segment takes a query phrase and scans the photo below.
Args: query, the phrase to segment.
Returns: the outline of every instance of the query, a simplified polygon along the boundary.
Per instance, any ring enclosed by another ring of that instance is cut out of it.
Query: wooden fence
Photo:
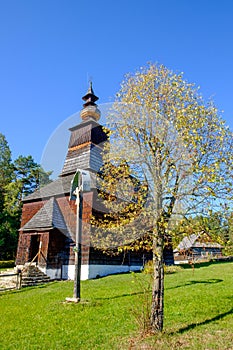
[[[21,271],[18,271],[14,273],[0,273],[0,291],[4,291],[14,289],[21,289],[22,275]]]

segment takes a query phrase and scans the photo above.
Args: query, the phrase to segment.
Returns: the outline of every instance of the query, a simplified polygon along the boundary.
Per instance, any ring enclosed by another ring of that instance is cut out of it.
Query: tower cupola
[[[100,112],[95,102],[99,99],[94,93],[92,86],[92,82],[91,81],[87,92],[82,98],[85,102],[83,105],[83,109],[81,111],[80,115],[83,121],[92,120],[98,121],[100,118],[101,113]]]
[[[61,174],[62,177],[75,173],[78,169],[88,170],[94,172],[98,172],[103,164],[102,153],[104,144],[108,139],[103,127],[98,122],[101,114],[95,102],[99,99],[94,93],[91,81],[87,93],[82,98],[84,101],[83,108],[80,113],[82,120],[78,125],[76,125],[69,129],[71,132],[68,150]]]

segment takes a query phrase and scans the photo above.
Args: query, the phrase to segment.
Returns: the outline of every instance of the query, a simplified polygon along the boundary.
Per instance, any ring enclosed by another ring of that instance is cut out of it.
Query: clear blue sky
[[[183,71],[186,79],[197,84],[205,98],[212,97],[219,109],[224,110],[223,117],[233,131],[233,0],[119,0],[115,1],[99,0],[0,0],[0,110],[1,126],[0,130],[7,138],[14,158],[21,154],[26,155],[31,154],[37,162],[40,162],[44,147],[57,126],[82,108],[82,97],[87,89],[89,76],[93,81],[94,92],[100,97],[99,103],[105,103],[113,100],[125,73],[132,72],[149,61],[160,63],[177,72]]]

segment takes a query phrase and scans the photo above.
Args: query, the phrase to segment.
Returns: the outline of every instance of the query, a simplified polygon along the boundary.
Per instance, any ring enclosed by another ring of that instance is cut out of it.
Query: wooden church
[[[88,279],[115,273],[139,270],[143,267],[145,261],[152,256],[145,252],[132,252],[125,255],[118,255],[110,256],[91,246],[90,241],[91,228],[90,220],[97,196],[95,180],[96,174],[102,166],[102,150],[107,138],[102,126],[98,122],[100,118],[100,112],[95,102],[98,100],[91,85],[83,98],[84,104],[80,114],[81,122],[70,129],[71,134],[66,157],[61,173],[57,179],[26,197],[23,201],[22,217],[17,252],[16,265],[21,267],[26,264],[33,262],[45,273],[52,278],[59,279],[74,279],[74,252],[76,232],[76,209],[75,200],[70,200],[70,192],[71,182],[77,169],[87,170],[91,176],[91,188],[89,192],[83,193],[82,210],[82,242],[81,275],[82,280]]]

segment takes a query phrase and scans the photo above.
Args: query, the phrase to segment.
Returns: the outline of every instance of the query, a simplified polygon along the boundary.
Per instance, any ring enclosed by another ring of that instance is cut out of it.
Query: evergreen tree
[[[5,188],[6,184],[7,185],[11,182],[13,174],[13,166],[11,158],[11,152],[7,141],[5,137],[1,132],[0,134],[0,208],[2,211],[3,205],[3,200]]]
[[[50,182],[49,176],[51,175],[51,172],[47,172],[38,164],[34,160],[32,156],[19,156],[13,163],[11,159],[11,151],[4,135],[0,133],[0,259],[5,259],[14,258],[16,251],[18,234],[18,230],[20,225],[20,221],[22,206],[22,199],[27,195],[33,192],[40,187]]]
[[[5,207],[5,200],[6,188],[11,182],[13,178],[13,169],[14,169],[11,158],[11,153],[10,148],[6,139],[4,135],[0,132],[0,259],[11,257],[12,249],[12,244],[15,250],[16,240],[13,234],[13,238],[11,229],[12,225],[12,217],[8,215],[7,211]]]

